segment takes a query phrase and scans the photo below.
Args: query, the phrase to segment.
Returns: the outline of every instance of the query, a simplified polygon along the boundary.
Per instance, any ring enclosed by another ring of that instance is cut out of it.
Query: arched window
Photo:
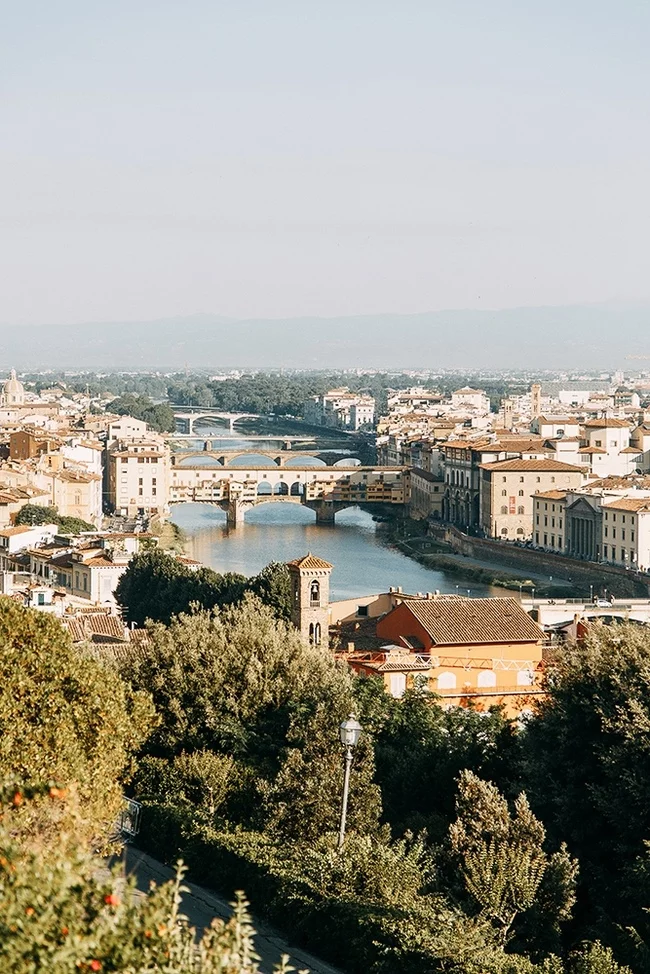
[[[518,493],[518,496],[523,497],[524,495],[524,490],[522,489],[520,489]]]
[[[534,675],[531,669],[528,669],[518,671],[517,676],[517,686],[531,686],[534,681]]]
[[[320,586],[319,581],[315,580],[311,582],[310,589],[310,606],[315,607],[320,607]]]
[[[501,493],[502,493],[502,496],[507,496],[507,490],[505,489],[503,489]]]
[[[479,672],[477,683],[478,687],[495,687],[497,683],[496,675],[493,671],[487,670]]]
[[[319,623],[314,624],[314,630],[313,641],[314,645],[319,646],[321,643],[321,627]]]
[[[314,625],[312,622],[309,627],[309,641],[310,645],[314,645]]]
[[[457,684],[455,673],[447,672],[439,673],[437,680],[437,686],[439,690],[448,689],[455,689]]]
[[[517,535],[523,535],[524,533],[524,529],[520,527],[516,530]]]
[[[504,515],[508,514],[508,507],[504,505],[504,506],[501,507],[501,514]]]
[[[523,505],[519,505],[517,511],[517,512],[519,515],[523,515],[525,513],[525,509]]]
[[[505,528],[502,528],[500,533],[504,536],[507,536],[508,532],[508,528],[507,527],[503,527]]]

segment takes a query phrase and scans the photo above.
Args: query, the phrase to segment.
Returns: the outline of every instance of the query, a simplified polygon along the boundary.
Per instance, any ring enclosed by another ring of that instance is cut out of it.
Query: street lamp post
[[[349,793],[350,773],[353,757],[353,749],[357,744],[362,730],[363,729],[352,713],[348,718],[340,724],[339,731],[340,740],[345,749],[344,779],[340,825],[337,849],[340,851],[343,847],[345,839],[347,811]]]
[[[593,584],[590,584],[590,602],[593,602],[593,588],[594,588]]]

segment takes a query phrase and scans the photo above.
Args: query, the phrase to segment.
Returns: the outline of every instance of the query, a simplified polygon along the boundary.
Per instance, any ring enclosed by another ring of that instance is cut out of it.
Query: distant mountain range
[[[324,318],[313,317],[240,320],[205,314],[146,321],[26,326],[0,325],[0,369],[87,368],[91,369],[206,368],[342,368],[559,369],[605,369],[650,367],[650,307],[601,305],[510,309],[497,311],[455,310],[415,314],[390,314]]]

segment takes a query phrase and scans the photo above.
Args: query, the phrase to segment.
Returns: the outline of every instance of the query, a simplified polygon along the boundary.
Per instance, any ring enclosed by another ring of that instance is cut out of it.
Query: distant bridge
[[[229,525],[234,526],[242,521],[247,510],[264,503],[275,502],[288,502],[299,503],[315,511],[317,524],[334,524],[336,512],[352,506],[371,504],[407,505],[409,500],[408,468],[366,467],[359,466],[337,467],[298,467],[260,466],[221,468],[213,466],[183,466],[175,465],[171,468],[168,496],[169,505],[191,502],[215,504],[226,511]]]
[[[282,449],[292,450],[294,444],[308,444],[316,442],[316,436],[302,435],[279,436],[275,435],[243,435],[237,434],[237,441],[249,442],[253,444],[257,442],[282,444]],[[178,442],[203,440],[211,450],[210,442],[219,441],[223,442],[223,438],[198,433],[169,433],[164,435],[165,439],[171,443]]]
[[[523,598],[521,604],[525,611],[535,613],[539,625],[546,629],[554,629],[573,622],[577,618],[588,621],[608,621],[612,619],[650,624],[650,599],[616,599],[605,605],[589,599],[545,599]]]
[[[194,424],[200,420],[210,420],[224,423],[232,431],[236,422],[247,418],[256,419],[261,418],[259,414],[246,413],[224,412],[217,410],[210,410],[202,411],[189,408],[187,410],[174,412],[174,419],[184,427],[183,431],[187,434],[193,434],[194,430]]]

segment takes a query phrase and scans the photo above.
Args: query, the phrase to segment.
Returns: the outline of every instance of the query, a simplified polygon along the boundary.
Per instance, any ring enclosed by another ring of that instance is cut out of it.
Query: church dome
[[[15,369],[12,369],[10,378],[4,383],[3,390],[3,398],[5,403],[10,404],[18,404],[24,402],[25,392],[23,384],[17,378]]]

